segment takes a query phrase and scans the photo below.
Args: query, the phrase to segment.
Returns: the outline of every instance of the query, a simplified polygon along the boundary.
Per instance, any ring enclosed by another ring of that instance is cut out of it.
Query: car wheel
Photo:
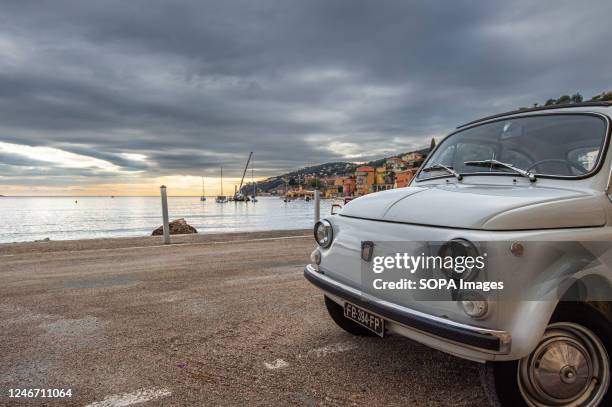
[[[569,307],[565,305],[556,313],[537,346],[529,355],[518,361],[491,363],[486,364],[481,371],[481,379],[485,392],[493,406],[529,406],[533,407],[566,406],[586,406],[591,407],[612,405],[612,391],[610,387],[610,372],[612,348],[612,324],[599,312],[583,304]]]
[[[364,327],[344,317],[344,311],[342,307],[332,300],[326,296],[324,296],[325,304],[329,314],[334,321],[339,327],[348,332],[354,335],[359,336],[378,336]]]

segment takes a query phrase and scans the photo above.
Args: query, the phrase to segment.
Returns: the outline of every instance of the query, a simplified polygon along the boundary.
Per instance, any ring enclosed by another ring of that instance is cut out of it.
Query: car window
[[[509,173],[513,171],[502,167],[476,166],[466,165],[465,161],[497,160],[542,175],[570,177],[584,175],[594,170],[600,159],[606,137],[606,121],[599,116],[583,114],[543,114],[500,120],[483,124],[460,131],[444,139],[424,165],[428,166],[439,163],[452,167],[457,171],[466,175],[473,173]],[[419,172],[418,180],[441,176],[448,176],[448,172],[440,171]]]
[[[495,158],[495,149],[491,146],[485,144],[471,143],[467,143],[458,143],[456,149],[455,162],[453,166],[458,172],[469,171],[472,169],[462,163],[469,161],[486,160]]]
[[[533,159],[525,153],[515,150],[509,149],[502,154],[502,160],[505,162],[511,163],[515,166],[519,168],[525,168],[529,166],[533,161]]]
[[[568,159],[573,162],[585,168],[587,171],[591,171],[595,167],[597,160],[598,152],[598,148],[588,147],[571,150],[568,154]]]

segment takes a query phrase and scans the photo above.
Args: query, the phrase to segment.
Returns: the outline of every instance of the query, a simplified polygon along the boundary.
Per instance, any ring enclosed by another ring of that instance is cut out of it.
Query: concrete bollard
[[[314,221],[315,223],[319,221],[320,219],[320,192],[317,188],[314,193]]]
[[[163,228],[164,244],[169,244],[171,243],[170,239],[169,220],[168,210],[167,193],[166,187],[167,186],[163,185],[160,187],[162,207],[163,224]]]

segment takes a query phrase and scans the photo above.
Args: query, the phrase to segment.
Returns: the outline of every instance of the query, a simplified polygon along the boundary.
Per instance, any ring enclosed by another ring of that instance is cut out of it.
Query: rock
[[[185,221],[182,217],[181,219],[177,219],[169,223],[170,235],[180,234],[191,234],[198,233],[196,229]],[[163,226],[160,226],[152,232],[153,236],[159,235],[163,235]]]

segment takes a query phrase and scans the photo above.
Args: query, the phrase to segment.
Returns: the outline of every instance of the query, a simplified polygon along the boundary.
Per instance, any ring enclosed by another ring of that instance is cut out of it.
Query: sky
[[[250,151],[254,151],[254,170],[257,178],[277,175],[298,167],[333,161],[363,161],[427,146],[432,137],[439,139],[460,124],[482,116],[543,102],[548,98],[579,92],[587,98],[612,88],[612,54],[610,50],[612,1],[395,1],[327,0],[103,1],[18,1],[0,5],[0,195],[155,195],[160,184],[167,184],[170,195],[200,194],[202,176],[207,177],[207,194],[218,194],[220,165],[224,167],[226,193],[232,191]]]

